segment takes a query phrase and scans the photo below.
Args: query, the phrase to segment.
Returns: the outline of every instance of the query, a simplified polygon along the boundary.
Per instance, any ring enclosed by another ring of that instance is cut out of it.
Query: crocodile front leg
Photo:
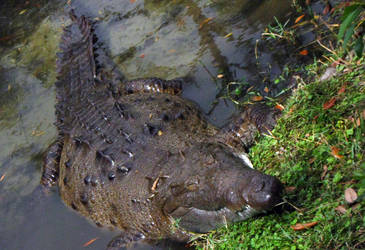
[[[41,179],[41,184],[46,187],[50,187],[56,184],[59,174],[59,163],[62,149],[62,145],[63,144],[58,141],[57,141],[52,144],[51,144],[47,150],[47,153],[44,159],[43,171]]]
[[[240,154],[242,152],[247,152],[249,148],[253,145],[255,137],[258,132],[262,134],[267,133],[274,128],[277,119],[280,114],[279,110],[272,109],[264,104],[255,104],[250,106],[243,112],[239,116],[234,119],[232,123],[223,128],[218,135],[219,141],[229,146],[236,152]]]

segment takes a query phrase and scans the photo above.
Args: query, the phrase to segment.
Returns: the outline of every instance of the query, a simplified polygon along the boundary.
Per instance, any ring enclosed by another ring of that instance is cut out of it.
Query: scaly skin
[[[246,166],[235,154],[242,152],[252,138],[255,128],[265,124],[268,119],[248,113],[247,119],[243,122],[238,119],[235,126],[227,128],[222,132],[205,121],[195,105],[177,95],[181,90],[182,83],[178,80],[165,81],[157,78],[139,79],[119,84],[114,76],[110,79],[105,71],[98,71],[96,66],[91,23],[84,17],[77,17],[71,12],[72,24],[65,29],[60,46],[61,50],[57,64],[58,72],[56,113],[59,136],[57,143],[50,147],[50,151],[46,159],[42,183],[49,186],[57,180],[62,198],[66,204],[92,220],[98,225],[118,228],[123,231],[122,236],[111,243],[109,247],[118,247],[140,239],[153,239],[170,238],[180,241],[187,241],[191,236],[190,232],[206,232],[228,223],[245,219],[261,211],[269,210],[280,201],[281,183],[275,178],[261,173]],[[245,130],[247,124],[249,135],[238,134],[239,130]],[[174,219],[179,220],[179,225],[174,224]],[[246,126],[239,126],[245,122]]]

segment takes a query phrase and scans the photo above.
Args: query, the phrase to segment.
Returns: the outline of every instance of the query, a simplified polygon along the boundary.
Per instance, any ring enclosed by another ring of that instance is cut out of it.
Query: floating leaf
[[[253,101],[259,101],[263,100],[263,97],[261,96],[254,96],[250,99]]]
[[[329,109],[335,105],[336,99],[337,98],[333,97],[332,98],[323,104],[323,109],[325,110]]]
[[[338,159],[342,159],[344,156],[339,154],[339,150],[340,151],[337,147],[333,146],[331,148],[331,153],[334,157]]]
[[[348,203],[352,204],[353,203],[357,200],[358,197],[356,192],[355,190],[351,188],[347,188],[345,191],[345,199]]]
[[[275,108],[281,111],[283,111],[285,109],[283,105],[278,103],[275,105]]]
[[[304,55],[304,56],[308,55],[308,50],[305,49],[299,52],[300,55]]]
[[[83,244],[83,247],[86,247],[90,245],[98,239],[99,239],[99,237],[95,237],[97,238],[94,238],[87,242]]]
[[[317,224],[319,223],[316,221],[312,222],[306,223],[303,224],[301,223],[297,223],[296,225],[293,226],[292,224],[291,228],[296,231],[307,229],[316,225]]]
[[[224,77],[224,75],[223,74],[219,74],[218,73],[217,78],[219,78],[219,79]]]
[[[199,29],[200,29],[206,24],[210,22],[210,21],[214,18],[210,17],[208,18],[207,18],[200,23]]]
[[[228,37],[232,36],[233,33],[232,32],[224,36],[224,38],[228,38]]]
[[[295,20],[295,24],[299,22],[305,15],[304,14],[300,16]]]

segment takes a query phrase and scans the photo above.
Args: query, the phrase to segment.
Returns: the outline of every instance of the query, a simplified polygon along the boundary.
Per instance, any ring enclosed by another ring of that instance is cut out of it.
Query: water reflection
[[[68,23],[63,1],[51,1],[39,0],[31,1],[7,1],[0,2],[0,140],[1,144],[0,157],[0,177],[5,175],[0,184],[0,243],[1,249],[78,249],[91,238],[99,237],[88,249],[103,249],[117,232],[111,232],[95,227],[64,206],[58,196],[56,189],[45,199],[38,199],[30,196],[39,183],[43,152],[57,135],[53,125],[55,96],[53,85],[55,78],[55,54],[63,25]],[[147,1],[103,0],[76,0],[71,3],[79,14],[84,14],[98,21],[96,32],[102,45],[127,78],[151,77],[152,76],[170,79],[189,75],[194,80],[184,88],[183,96],[197,102],[210,120],[217,125],[223,125],[235,110],[233,104],[219,100],[213,110],[212,105],[224,84],[244,78],[250,83],[260,85],[261,78],[254,54],[255,41],[259,38],[262,30],[274,16],[280,16],[287,12],[290,1],[243,1],[211,0],[197,1],[187,0],[163,1],[151,0]],[[268,56],[267,63],[276,64]],[[223,74],[225,78],[217,79],[217,74]]]

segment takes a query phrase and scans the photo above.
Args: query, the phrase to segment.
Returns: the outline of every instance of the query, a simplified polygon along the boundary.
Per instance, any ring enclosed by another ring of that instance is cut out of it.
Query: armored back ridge
[[[50,147],[45,163],[42,179],[42,183],[47,186],[58,184],[63,201],[70,207],[94,221],[97,225],[118,228],[124,232],[121,236],[110,243],[110,247],[127,245],[131,242],[146,238],[152,240],[169,238],[180,241],[188,241],[194,232],[207,232],[227,223],[243,220],[263,211],[269,210],[280,201],[281,184],[277,179],[250,168],[238,157],[243,155],[246,144],[244,133],[237,135],[236,127],[243,131],[248,126],[251,138],[257,124],[230,127],[222,132],[206,122],[195,105],[179,96],[183,84],[181,80],[164,80],[156,78],[141,79],[120,83],[109,77],[107,70],[97,70],[95,59],[92,26],[86,17],[77,17],[71,12],[72,24],[65,28],[61,41],[57,64],[58,75],[56,112],[59,135],[57,142]],[[248,115],[256,122],[265,123],[265,119],[256,119],[254,115]],[[250,119],[243,121],[249,123]]]

